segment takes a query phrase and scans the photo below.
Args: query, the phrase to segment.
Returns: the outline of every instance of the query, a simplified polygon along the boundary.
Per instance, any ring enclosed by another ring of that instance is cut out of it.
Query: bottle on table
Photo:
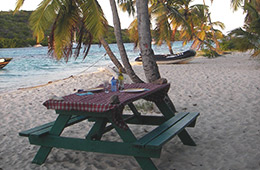
[[[113,77],[111,81],[111,91],[113,92],[117,91],[116,81],[117,80]]]
[[[124,77],[122,73],[121,69],[119,69],[118,80],[118,90],[120,91],[124,89]]]

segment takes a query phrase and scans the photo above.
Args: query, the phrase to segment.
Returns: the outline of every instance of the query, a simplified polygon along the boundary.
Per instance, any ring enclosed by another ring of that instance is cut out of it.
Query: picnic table
[[[175,109],[167,94],[171,84],[136,83],[138,84],[125,84],[126,91],[119,91],[106,93],[102,90],[98,90],[91,93],[84,91],[65,96],[60,99],[51,99],[44,102],[44,106],[48,109],[54,109],[58,115],[55,121],[18,133],[22,136],[28,137],[30,144],[39,145],[40,147],[32,162],[38,164],[43,164],[47,158],[53,147],[93,152],[134,156],[142,169],[157,169],[151,159],[160,157],[162,146],[172,138],[177,135],[183,144],[192,146],[196,145],[186,130],[185,127],[194,127],[199,113],[188,112],[176,113]],[[85,137],[80,138],[72,137],[66,137],[61,135],[64,128],[85,120],[95,122]],[[136,108],[133,102],[142,99],[154,102],[157,106],[162,114],[160,115],[142,115]],[[146,125],[152,125],[157,127],[137,140],[133,131],[129,128],[128,124],[133,124],[141,126]],[[123,142],[102,140],[102,136],[113,129],[116,130]],[[124,114],[123,112],[125,105],[128,105],[133,114]]]

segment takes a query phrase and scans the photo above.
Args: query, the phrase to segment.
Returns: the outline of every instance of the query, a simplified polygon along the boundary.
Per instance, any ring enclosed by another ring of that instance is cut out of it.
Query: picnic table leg
[[[179,133],[178,136],[184,145],[195,146],[196,146],[196,144],[188,133],[184,128],[182,131],[182,132]]]
[[[134,114],[134,115],[138,117],[139,116],[141,115],[137,110],[133,103],[129,103],[128,105]]]
[[[54,135],[60,136],[59,135],[61,134],[65,127],[68,121],[70,120],[71,116],[72,115],[64,115],[60,114],[57,118],[49,133],[49,134]],[[44,163],[52,149],[52,147],[49,147],[41,146],[37,153],[32,162],[40,165]]]
[[[104,130],[107,124],[107,119],[103,118],[97,118],[97,119],[95,123],[89,132],[86,136],[86,139],[93,140],[100,140],[104,132]]]
[[[158,109],[159,109],[166,119],[170,119],[171,117],[175,116],[175,111],[172,110],[167,103],[163,100],[160,102],[155,102],[156,106],[157,104]]]
[[[136,138],[129,128],[126,130],[122,129],[115,125],[115,129],[121,138],[124,142],[135,142],[137,139]],[[134,157],[143,170],[157,170],[156,166],[154,164],[150,158],[146,157],[138,157],[136,156]]]
[[[162,101],[158,103],[158,101],[156,104],[159,109],[164,116],[168,119],[174,116],[175,114],[172,109],[171,106],[168,105],[165,100]],[[195,142],[193,140],[186,130],[184,128],[178,135],[178,136],[184,145],[195,146],[196,146]],[[169,101],[167,101],[171,103],[170,97],[169,99],[168,97]]]
[[[172,110],[175,114],[176,110],[175,107],[173,103],[168,95],[168,94],[163,98],[165,99],[163,99]]]

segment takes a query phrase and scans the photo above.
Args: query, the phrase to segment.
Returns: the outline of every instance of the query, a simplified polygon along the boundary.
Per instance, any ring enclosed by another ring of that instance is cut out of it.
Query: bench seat
[[[49,122],[51,123],[48,123],[35,127],[31,129],[20,132],[19,133],[20,136],[29,137],[30,135],[41,136],[48,133],[51,129],[51,128],[54,124],[54,122]],[[82,121],[88,118],[88,116],[72,116],[71,118],[66,125],[66,127],[70,126],[74,124]]]
[[[199,115],[199,113],[184,112],[177,114],[173,117],[166,121],[162,124],[138,140],[134,143],[137,147],[157,148],[160,148],[168,141],[176,135],[177,135],[181,132],[182,133],[186,133],[184,128],[187,127],[194,127],[195,123],[196,120]],[[183,144],[194,145],[196,144],[192,141],[189,143],[185,143]],[[192,140],[191,138],[189,139]]]

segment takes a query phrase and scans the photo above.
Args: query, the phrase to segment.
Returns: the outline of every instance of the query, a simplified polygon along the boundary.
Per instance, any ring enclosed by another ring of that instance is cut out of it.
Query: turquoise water
[[[6,91],[10,91],[15,89],[22,88],[44,84],[50,81],[66,78],[72,75],[76,75],[85,72],[92,72],[97,71],[98,68],[106,66],[113,66],[113,64],[110,60],[105,51],[104,48],[97,45],[92,45],[88,55],[84,61],[80,55],[76,61],[73,57],[66,63],[64,60],[58,61],[47,55],[48,47],[43,47],[35,48],[31,47],[25,48],[18,48],[0,49],[0,57],[9,57],[14,58],[7,66],[0,70],[0,92]],[[125,44],[125,45],[125,46],[130,62],[133,62],[136,57],[139,56],[139,50],[133,50],[134,45],[131,43]],[[154,54],[163,54],[168,53],[168,48],[164,45],[160,46],[153,46]],[[173,45],[174,52],[180,52],[189,49],[190,44],[182,48],[182,42],[175,42]],[[116,44],[110,44],[110,48],[118,58],[120,60],[119,52]]]

